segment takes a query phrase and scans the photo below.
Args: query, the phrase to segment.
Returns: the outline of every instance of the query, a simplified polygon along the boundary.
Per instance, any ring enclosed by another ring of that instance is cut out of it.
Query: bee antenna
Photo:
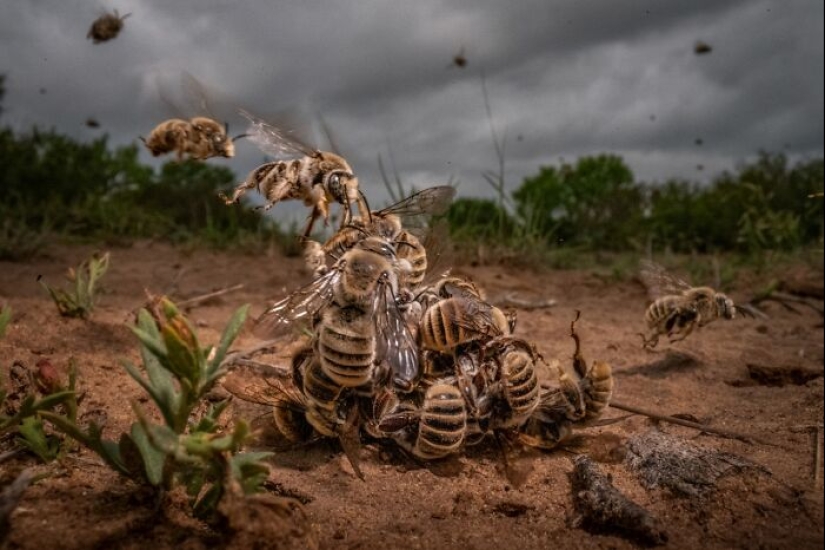
[[[233,142],[237,140],[245,138],[249,136],[249,134],[247,133],[243,133],[241,134],[240,134],[231,138]]]
[[[359,195],[365,206],[366,210],[368,214],[369,223],[371,224],[372,222],[372,212],[370,208],[369,204],[365,195],[361,189],[358,190]]]
[[[355,230],[359,232],[365,237],[369,237],[371,236],[364,228],[354,224],[348,224],[344,227]]]

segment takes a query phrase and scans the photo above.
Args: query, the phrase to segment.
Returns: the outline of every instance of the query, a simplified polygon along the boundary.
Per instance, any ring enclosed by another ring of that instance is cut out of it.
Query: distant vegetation
[[[530,252],[534,259],[546,252],[570,253],[583,250],[648,252],[666,250],[685,253],[739,252],[751,255],[773,250],[794,251],[802,247],[823,248],[823,199],[809,197],[823,190],[823,158],[809,159],[792,164],[784,154],[762,153],[755,161],[717,176],[708,186],[682,179],[655,184],[636,181],[630,168],[616,155],[585,156],[573,163],[544,167],[509,194],[504,188],[503,148],[498,175],[483,175],[496,191],[497,200],[458,198],[446,216],[454,239],[465,245],[519,253]],[[196,161],[168,162],[158,171],[139,162],[137,145],[110,149],[105,136],[83,144],[51,130],[16,134],[11,129],[0,129],[0,190],[0,258],[22,258],[37,252],[48,238],[54,235],[113,241],[150,237],[222,247],[246,244],[259,249],[265,243],[293,244],[273,221],[248,208],[227,208],[217,197],[217,192],[231,189],[236,177],[229,169]],[[3,80],[0,75],[0,114],[2,110]]]
[[[803,246],[821,247],[823,236],[823,199],[810,196],[821,192],[823,187],[823,158],[804,160],[792,164],[784,154],[761,153],[756,160],[740,167],[735,172],[718,175],[708,186],[682,179],[655,185],[636,181],[631,171],[620,157],[612,155],[582,157],[576,163],[541,168],[538,174],[528,178],[510,195],[497,200],[461,199],[455,202],[448,214],[453,236],[458,239],[533,251],[563,248],[585,250],[649,252],[665,250],[684,253],[738,252],[752,254],[774,250],[794,252]]]

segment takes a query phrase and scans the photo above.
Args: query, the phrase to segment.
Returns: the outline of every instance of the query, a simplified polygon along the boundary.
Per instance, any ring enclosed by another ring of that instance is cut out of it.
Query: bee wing
[[[458,296],[462,303],[462,307],[451,310],[449,321],[470,331],[491,336],[499,336],[500,332],[494,322],[492,314],[492,306],[474,296],[470,298],[466,298]]]
[[[452,267],[453,261],[453,250],[449,236],[449,224],[445,219],[439,220],[428,229],[423,236],[419,238],[427,254],[427,272],[421,286],[427,286],[443,276]]]
[[[340,269],[333,268],[327,273],[311,282],[270,307],[256,320],[254,332],[257,336],[265,338],[276,337],[291,333],[295,329],[311,329],[313,319],[319,310],[331,302],[333,297],[334,288],[338,281],[341,273]]]
[[[379,215],[394,214],[402,217],[413,217],[425,215],[439,215],[443,214],[448,210],[456,191],[454,187],[446,185],[432,187],[422,190],[407,197],[398,202],[379,211]]]
[[[234,396],[245,401],[265,406],[300,408],[299,399],[277,378],[268,376],[246,369],[235,369],[223,379],[223,387]]]
[[[375,315],[377,343],[377,362],[385,361],[390,366],[394,379],[407,383],[413,381],[418,376],[419,370],[418,352],[416,342],[398,305],[392,289],[388,284],[382,291],[377,293]]]
[[[253,142],[265,153],[277,158],[301,156],[315,156],[318,151],[301,140],[291,131],[277,127],[256,116],[245,109],[239,109],[239,113],[250,122],[246,133],[247,139]]]
[[[208,94],[204,85],[190,73],[186,71],[181,71],[181,85],[187,106],[195,110],[195,114],[207,115],[211,118],[214,118]]]
[[[647,260],[641,261],[640,278],[648,291],[649,299],[655,300],[663,296],[672,295],[679,295],[693,287],[691,285],[668,272],[664,267],[654,262]]]

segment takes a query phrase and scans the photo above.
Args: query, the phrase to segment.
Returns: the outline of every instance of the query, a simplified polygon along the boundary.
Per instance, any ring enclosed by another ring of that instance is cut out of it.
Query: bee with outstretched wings
[[[322,217],[326,223],[329,217],[329,203],[337,203],[344,206],[346,215],[342,216],[342,226],[353,219],[353,205],[357,205],[361,217],[369,217],[369,209],[366,200],[358,187],[358,180],[349,164],[342,156],[309,146],[288,131],[273,125],[241,108],[238,112],[250,122],[246,136],[264,152],[280,160],[266,163],[251,171],[244,181],[237,186],[230,197],[221,196],[227,204],[235,203],[250,189],[256,188],[266,201],[263,208],[267,209],[284,200],[301,200],[312,209],[304,235],[308,237],[317,218]]]

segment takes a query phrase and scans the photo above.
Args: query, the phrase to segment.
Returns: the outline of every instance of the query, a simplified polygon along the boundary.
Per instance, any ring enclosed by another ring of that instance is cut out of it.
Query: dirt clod
[[[580,527],[590,532],[615,534],[641,544],[654,546],[667,543],[667,535],[660,526],[658,521],[643,508],[625,496],[614,486],[610,477],[601,473],[595,463],[585,456],[581,455],[574,460],[574,470],[571,477],[573,505],[577,515],[573,522],[575,526]]]
[[[713,489],[720,478],[746,470],[758,470],[767,473],[766,469],[748,460],[730,453],[700,447],[688,441],[654,429],[629,439],[626,463],[629,469],[636,473],[643,485],[649,489],[664,488],[680,496],[696,496]]]

